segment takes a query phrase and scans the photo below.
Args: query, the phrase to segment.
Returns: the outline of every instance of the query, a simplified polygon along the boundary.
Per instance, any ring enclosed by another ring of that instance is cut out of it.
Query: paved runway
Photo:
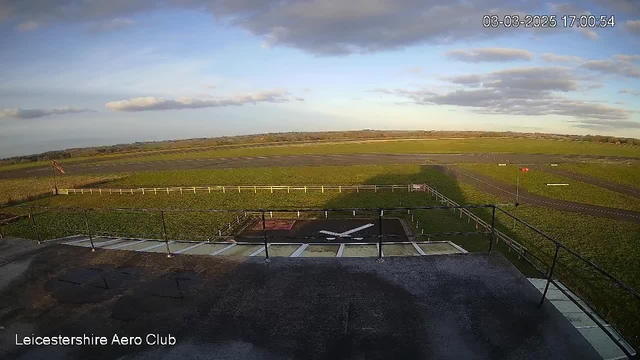
[[[528,154],[475,153],[460,153],[456,154],[330,154],[265,156],[187,159],[179,159],[145,162],[133,160],[129,162],[115,163],[96,162],[92,163],[72,163],[64,166],[68,174],[75,175],[171,170],[214,169],[251,168],[282,166],[301,166],[399,164],[407,163],[428,164],[485,163],[500,163],[523,164],[529,165],[604,160],[617,161],[628,160],[634,158],[578,155]],[[0,171],[0,179],[31,177],[47,177],[51,175],[51,170],[49,166],[42,167]]]

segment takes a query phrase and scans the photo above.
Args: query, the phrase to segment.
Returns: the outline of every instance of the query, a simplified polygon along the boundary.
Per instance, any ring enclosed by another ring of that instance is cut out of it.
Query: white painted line
[[[342,257],[343,255],[344,250],[345,246],[344,242],[342,245],[341,243],[338,251],[336,257]]]
[[[412,244],[416,250],[420,255],[426,255],[422,249],[414,242],[412,242]]]
[[[342,235],[348,235],[355,232],[366,229],[367,228],[374,226],[374,224],[370,223],[365,225],[364,225],[348,231],[342,233]]]
[[[187,251],[198,247],[202,245],[206,244],[206,242],[202,242],[197,244],[196,244],[181,250],[174,252],[174,254],[179,254]]]
[[[147,240],[141,240],[139,241],[127,244],[121,245],[114,247],[110,249],[119,249],[130,246],[137,244],[139,244],[144,242]]]
[[[69,245],[70,245],[86,241],[89,241],[89,237],[87,236],[86,238],[78,240],[67,242],[62,244]]]
[[[461,247],[450,241],[445,241],[449,244],[463,253],[468,253],[468,251],[467,251]]]
[[[218,255],[219,254],[231,248],[232,248],[238,244],[234,243],[230,245],[229,245],[210,254],[212,256]]]
[[[117,238],[115,239],[106,241],[98,243],[95,243],[94,241],[94,247],[100,247],[115,243],[116,243],[123,240],[123,238]]]
[[[143,252],[157,248],[161,246],[165,245],[165,242],[162,242],[162,243],[155,245],[149,246],[149,247],[137,250],[135,251],[142,252]],[[171,241],[167,243],[170,244],[171,244],[175,242],[176,241]]]
[[[263,252],[264,252],[265,248],[266,247],[261,247],[261,248],[257,250],[249,255],[250,257],[258,255]],[[268,244],[267,247],[268,248],[272,245],[270,244]]]
[[[363,230],[370,227],[374,226],[374,224],[370,223],[365,225],[346,231],[342,233],[338,233],[325,230],[322,230],[318,232],[321,233],[334,236],[336,236],[332,238],[327,238],[327,240],[333,240],[337,237],[351,237],[350,234]]]
[[[309,245],[310,244],[303,244],[295,251],[294,252],[294,253],[289,256],[291,257],[298,257],[306,250]]]
[[[319,231],[319,233],[324,233],[322,234],[336,236],[330,239],[335,239],[335,237],[350,237],[352,236],[346,235],[342,234],[344,233],[339,233],[323,230]]]

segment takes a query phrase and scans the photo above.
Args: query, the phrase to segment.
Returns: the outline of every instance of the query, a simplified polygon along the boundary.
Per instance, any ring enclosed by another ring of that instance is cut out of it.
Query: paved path
[[[135,161],[119,163],[72,163],[64,166],[69,175],[75,175],[170,170],[250,168],[284,166],[354,165],[415,163],[420,164],[489,163],[502,163],[523,164],[527,165],[592,161],[598,159],[605,159],[613,161],[630,158],[576,155],[532,154],[465,153],[457,154],[329,154],[233,157],[189,159],[179,159],[145,162]],[[0,171],[0,179],[31,177],[46,177],[51,176],[51,170],[49,166],[35,168],[19,169],[8,171]]]
[[[530,204],[553,209],[574,212],[589,215],[609,218],[640,223],[640,212],[580,203],[550,198],[534,194],[520,188],[519,195],[519,202],[525,204]],[[454,166],[438,165],[433,168],[455,179],[475,186],[481,190],[511,202],[515,201],[516,193],[516,186],[504,183],[489,176],[483,175],[466,169],[462,169]]]

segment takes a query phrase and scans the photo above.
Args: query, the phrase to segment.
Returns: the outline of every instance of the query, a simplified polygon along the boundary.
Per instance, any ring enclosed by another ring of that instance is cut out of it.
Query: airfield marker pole
[[[496,213],[495,204],[492,208],[492,216],[491,227],[491,231],[489,239],[489,247],[488,252],[491,253],[492,249],[493,239],[495,235],[495,217]]]
[[[83,210],[83,213],[86,226],[87,234],[88,234],[91,246],[91,251],[94,252],[95,252],[95,247],[93,241],[92,236],[89,225],[87,213],[87,210]]]
[[[265,251],[265,256],[266,260],[269,260],[268,247],[268,242],[267,238],[266,227],[265,213],[266,212],[262,211],[262,221],[263,235]]]
[[[34,216],[33,215],[32,207],[29,207],[29,217],[31,218],[33,226],[35,231],[38,244],[41,244],[41,242]]]
[[[161,215],[162,224],[163,232],[163,239],[164,237],[167,253],[167,257],[171,258],[171,255],[168,241],[166,229],[166,225],[164,215],[164,211],[160,211]]]
[[[379,212],[379,223],[378,242],[378,260],[381,260],[382,258],[382,222],[383,210],[380,209]]]
[[[56,174],[56,170],[54,166],[52,161],[52,168],[54,184],[55,191],[55,195],[58,195],[59,193],[57,185]]]
[[[519,182],[520,184],[519,178],[519,174],[517,177],[516,195],[516,199],[515,203],[518,204],[519,200]],[[514,218],[513,224],[513,228],[515,231],[516,225],[516,221]],[[514,208],[514,213],[516,209],[517,208]]]
[[[538,306],[541,307],[543,304],[547,294],[550,282],[552,279],[553,273],[558,260],[559,252],[560,248],[559,244],[556,243],[555,248],[555,252],[554,259],[547,278],[547,282],[540,302]]]

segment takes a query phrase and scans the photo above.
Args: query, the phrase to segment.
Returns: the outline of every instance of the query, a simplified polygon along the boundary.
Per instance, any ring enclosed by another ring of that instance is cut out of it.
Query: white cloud
[[[629,94],[635,96],[640,96],[640,90],[625,89],[621,89],[620,91],[619,89],[619,93],[624,94]]]
[[[576,28],[580,33],[588,39],[592,40],[596,40],[599,39],[600,36],[593,30],[588,28],[582,28],[578,27],[580,28]]]
[[[420,73],[424,71],[424,68],[420,67],[412,67],[407,69],[407,72],[412,73]]]
[[[560,55],[549,53],[544,53],[539,56],[545,61],[548,62],[558,63],[559,62],[579,62],[583,61],[582,57],[565,55]]]
[[[422,43],[433,43],[450,42],[461,39],[478,39],[495,37],[508,33],[499,29],[485,29],[478,25],[484,14],[503,14],[530,13],[541,4],[542,0],[528,0],[516,2],[508,0],[457,1],[441,0],[284,0],[192,0],[184,1],[120,0],[100,1],[68,0],[45,3],[41,0],[22,0],[14,2],[0,2],[0,13],[5,13],[18,22],[34,22],[38,24],[47,24],[65,22],[88,23],[126,17],[141,12],[149,12],[162,8],[177,8],[209,12],[217,18],[244,29],[263,39],[265,47],[285,46],[297,48],[319,55],[337,55],[353,53],[368,53],[400,48]]]
[[[40,25],[38,22],[34,21],[26,21],[20,24],[19,23],[18,29],[22,31],[31,31],[37,29]]]
[[[562,67],[531,67],[529,68],[515,68],[480,74],[470,74],[445,78],[452,84],[460,86],[457,90],[446,92],[429,89],[376,89],[372,91],[409,99],[414,104],[425,105],[445,105],[467,107],[478,113],[487,114],[530,115],[534,116],[547,115],[561,115],[575,119],[570,121],[573,126],[605,129],[640,128],[640,123],[629,120],[631,112],[622,108],[614,107],[604,104],[570,98],[558,94],[583,90],[582,78],[576,75],[574,70]]]
[[[17,108],[5,109],[2,111],[0,111],[0,118],[4,117],[8,118],[23,119],[30,119],[43,117],[52,115],[56,115],[77,113],[88,112],[92,112],[93,110],[81,108],[76,108],[62,107],[64,108],[44,109],[27,109]]]
[[[188,97],[183,97],[175,99],[170,99],[154,97],[139,97],[126,100],[105,103],[105,107],[114,111],[122,111],[133,112],[153,110],[165,110],[194,109],[214,107],[235,106],[239,106],[247,104],[255,104],[263,102],[276,103],[288,102],[291,100],[288,93],[280,90],[270,90],[253,94],[241,95],[225,98],[205,98],[207,99]],[[298,101],[303,98],[297,98]]]
[[[495,61],[499,62],[523,60],[528,61],[533,58],[533,54],[526,50],[506,48],[476,48],[478,49],[460,50],[455,50],[449,51],[444,55],[452,59],[468,62],[488,62]]]
[[[633,77],[635,78],[640,77],[640,66],[636,65],[631,62],[622,60],[590,60],[582,63],[581,67],[590,70],[608,74],[612,74],[627,77]]]
[[[88,26],[88,30],[93,33],[97,33],[111,31],[121,30],[134,25],[136,23],[132,20],[127,18],[116,18],[108,20],[95,22]]]
[[[640,34],[640,20],[629,20],[624,23],[624,27],[626,30],[635,34]]]

